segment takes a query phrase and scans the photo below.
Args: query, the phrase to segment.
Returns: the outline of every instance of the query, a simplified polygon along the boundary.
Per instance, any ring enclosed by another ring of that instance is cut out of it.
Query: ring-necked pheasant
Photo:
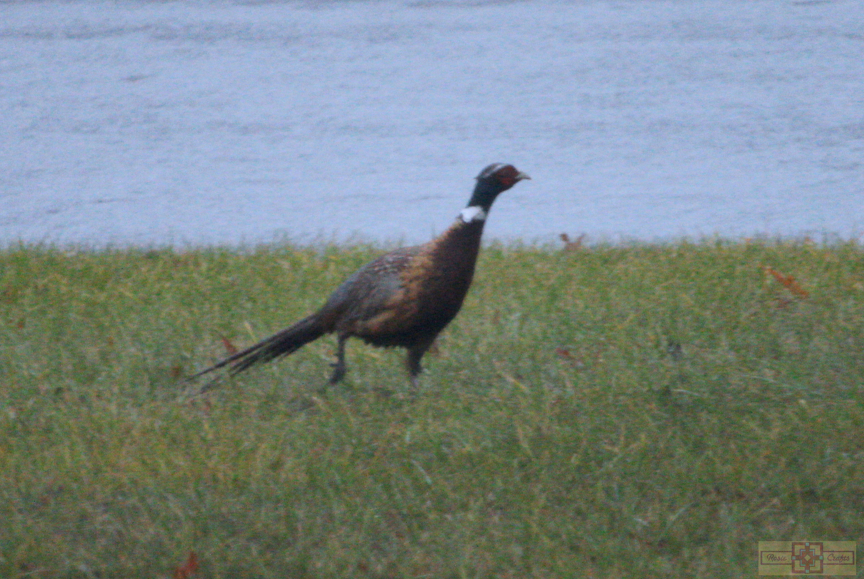
[[[365,265],[343,282],[318,311],[287,328],[191,376],[191,380],[228,365],[231,374],[239,373],[253,365],[287,355],[325,334],[336,333],[338,337],[337,357],[330,383],[337,383],[346,374],[345,343],[351,337],[357,337],[375,346],[386,347],[398,346],[408,349],[406,363],[412,386],[416,387],[422,358],[437,336],[458,313],[472,281],[485,220],[497,196],[528,176],[511,165],[498,163],[487,166],[478,176],[472,197],[453,225],[438,237],[423,245],[397,249]]]

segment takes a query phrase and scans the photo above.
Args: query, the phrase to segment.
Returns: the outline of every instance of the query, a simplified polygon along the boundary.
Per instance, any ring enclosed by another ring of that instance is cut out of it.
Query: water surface
[[[0,4],[0,241],[157,245],[258,243],[287,238],[302,243],[318,240],[422,241],[445,228],[467,201],[475,174],[493,160],[511,162],[534,177],[503,195],[492,212],[486,235],[504,240],[551,241],[558,233],[587,234],[591,240],[652,240],[712,235],[858,238],[864,231],[862,193],[864,189],[864,11],[857,1],[696,0],[393,2],[364,0],[323,2],[20,2]]]

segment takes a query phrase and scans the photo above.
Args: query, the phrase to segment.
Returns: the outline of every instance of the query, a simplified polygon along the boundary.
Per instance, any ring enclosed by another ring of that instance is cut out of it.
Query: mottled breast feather
[[[359,319],[354,329],[361,338],[378,345],[394,345],[426,339],[430,335],[434,336],[450,322],[459,311],[472,280],[483,226],[482,222],[465,223],[460,219],[443,234],[430,243],[411,249],[410,255],[393,257],[399,264],[396,268],[399,281],[398,286],[390,286],[387,290],[395,290],[373,315]],[[380,259],[387,262],[392,253]]]

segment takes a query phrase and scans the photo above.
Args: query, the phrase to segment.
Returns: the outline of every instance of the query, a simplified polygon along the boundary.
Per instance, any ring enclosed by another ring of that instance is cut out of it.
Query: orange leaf
[[[176,568],[174,572],[174,579],[188,579],[199,570],[199,561],[196,553],[190,551],[189,555],[185,563],[179,567]]]
[[[792,293],[792,294],[802,298],[808,297],[809,293],[801,287],[792,275],[786,275],[766,265],[765,271],[770,274],[780,283]]]
[[[235,354],[239,351],[233,344],[230,340],[223,336],[221,339],[224,347],[228,354],[231,355]]]
[[[571,360],[575,357],[572,354],[568,349],[560,347],[555,348],[555,352],[559,357]]]

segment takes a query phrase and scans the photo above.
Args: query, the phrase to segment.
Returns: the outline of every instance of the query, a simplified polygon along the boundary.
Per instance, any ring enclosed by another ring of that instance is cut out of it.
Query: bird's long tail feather
[[[318,314],[313,314],[289,327],[243,350],[232,355],[209,367],[189,377],[186,381],[191,381],[216,370],[227,366],[231,375],[239,373],[256,364],[270,361],[279,357],[291,354],[307,343],[316,339],[324,334],[325,330],[321,323]]]

